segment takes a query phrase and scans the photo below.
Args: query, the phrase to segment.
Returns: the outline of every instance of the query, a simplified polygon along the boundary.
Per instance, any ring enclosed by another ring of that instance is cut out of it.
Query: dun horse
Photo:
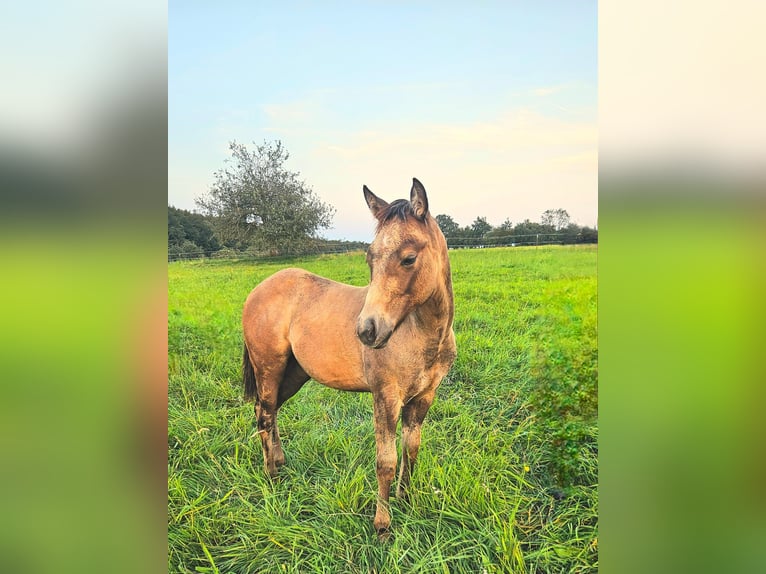
[[[418,180],[414,178],[409,201],[401,199],[388,204],[363,186],[364,198],[377,221],[377,233],[366,254],[371,276],[369,287],[348,286],[298,269],[284,269],[265,280],[248,295],[243,312],[244,347],[243,372],[246,399],[255,399],[255,414],[260,435],[266,472],[273,478],[285,461],[276,420],[279,408],[311,378],[337,390],[372,392],[373,398],[378,494],[374,526],[380,538],[385,538],[390,528],[389,495],[397,464],[396,429],[400,414],[402,421],[402,450],[397,496],[405,496],[421,442],[421,426],[440,383],[456,357],[456,344],[452,328],[454,309],[450,267],[445,238],[429,212],[426,191]]]

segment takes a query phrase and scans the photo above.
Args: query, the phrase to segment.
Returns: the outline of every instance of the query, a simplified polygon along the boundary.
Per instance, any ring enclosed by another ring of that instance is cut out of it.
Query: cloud
[[[591,109],[580,109],[562,117],[527,107],[510,107],[493,115],[463,108],[448,121],[429,121],[391,114],[383,119],[374,115],[372,120],[343,112],[340,95],[312,94],[300,100],[262,106],[266,121],[250,136],[282,139],[291,155],[288,168],[300,171],[302,177],[323,199],[336,207],[335,227],[327,236],[354,239],[371,239],[372,227],[361,193],[363,183],[388,200],[407,196],[412,177],[417,177],[427,186],[435,213],[448,213],[462,224],[468,224],[478,215],[486,216],[491,223],[499,224],[508,216],[512,221],[537,220],[545,209],[560,207],[567,210],[574,221],[588,225],[595,224],[597,216],[598,128]]]
[[[598,142],[598,131],[595,122],[576,122],[547,117],[532,111],[522,109],[509,112],[493,121],[458,124],[435,124],[416,126],[390,126],[373,130],[360,130],[341,140],[321,144],[316,151],[324,156],[356,161],[383,155],[390,158],[417,157],[463,158],[472,162],[484,159],[502,158],[503,162],[524,163],[531,157],[546,157],[573,156],[573,149],[578,155],[588,152],[595,153]]]
[[[554,94],[563,90],[566,87],[563,85],[557,85],[559,86],[542,87],[531,90],[534,95],[542,97]]]
[[[262,107],[263,111],[269,120],[275,125],[290,124],[305,122],[313,118],[320,111],[317,103],[313,100],[297,100],[295,101],[278,104],[267,104]]]
[[[597,215],[598,130],[595,121],[569,121],[543,115],[527,109],[510,110],[491,121],[448,124],[399,125],[394,124],[350,132],[327,133],[299,158],[303,173],[321,195],[337,207],[336,228],[342,230],[366,221],[364,203],[356,195],[364,182],[387,199],[406,196],[412,176],[418,177],[434,195],[432,202],[436,213],[449,213],[462,224],[467,224],[478,215],[488,216],[491,223],[498,224],[507,217],[517,221],[528,218],[536,221],[545,209],[561,207],[568,210],[573,219],[583,224],[595,224]]]

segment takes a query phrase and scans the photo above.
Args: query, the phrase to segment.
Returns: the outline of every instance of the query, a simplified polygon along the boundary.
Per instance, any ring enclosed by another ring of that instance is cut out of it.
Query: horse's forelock
[[[377,231],[388,221],[397,218],[405,222],[410,216],[415,217],[415,213],[410,202],[404,199],[397,199],[389,204],[386,208],[382,209],[377,215]]]

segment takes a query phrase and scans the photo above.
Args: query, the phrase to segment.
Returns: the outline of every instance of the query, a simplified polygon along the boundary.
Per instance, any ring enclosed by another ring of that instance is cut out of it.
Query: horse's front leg
[[[388,539],[391,523],[389,508],[390,489],[395,475],[397,459],[396,442],[396,428],[401,408],[398,390],[394,387],[392,393],[379,392],[373,393],[373,403],[376,444],[376,472],[378,484],[378,493],[376,513],[373,524],[380,540]]]
[[[397,498],[405,498],[419,450],[421,439],[421,426],[435,396],[435,386],[402,407],[402,454],[397,493]]]

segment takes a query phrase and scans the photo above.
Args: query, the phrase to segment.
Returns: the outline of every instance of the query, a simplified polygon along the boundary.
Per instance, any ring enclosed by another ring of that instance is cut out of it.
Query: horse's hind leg
[[[256,424],[262,443],[265,470],[268,475],[273,478],[277,475],[277,459],[284,460],[284,455],[278,441],[278,436],[276,424],[276,417],[279,391],[286,368],[287,359],[280,357],[275,357],[267,364],[261,363],[256,368],[256,377],[258,384],[258,399],[255,405]]]
[[[293,355],[290,355],[278,392],[274,425],[273,441],[274,443],[274,461],[277,469],[285,464],[285,457],[280,438],[276,416],[280,407],[297,392],[310,378],[297,362]]]

